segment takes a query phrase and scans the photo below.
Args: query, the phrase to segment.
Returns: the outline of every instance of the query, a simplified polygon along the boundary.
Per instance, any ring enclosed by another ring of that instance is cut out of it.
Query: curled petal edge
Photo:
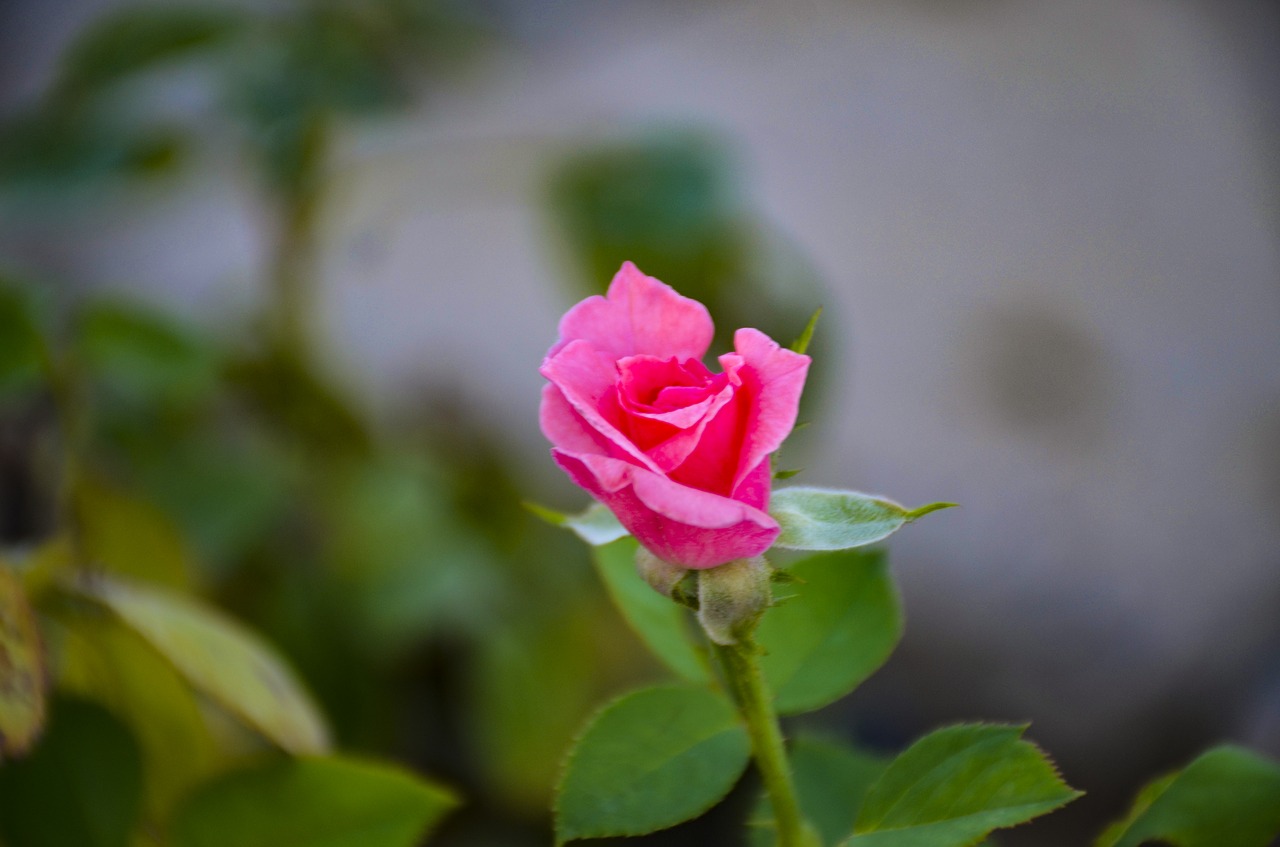
[[[577,483],[613,511],[623,525],[649,550],[664,560],[685,568],[702,569],[714,567],[738,559],[760,555],[768,549],[780,533],[780,526],[771,516],[749,504],[681,485],[661,475],[622,460],[599,455],[575,454],[554,448],[551,453],[556,462]]]
[[[614,359],[638,354],[700,359],[704,356],[712,340],[714,326],[707,308],[698,301],[682,296],[670,286],[641,272],[629,261],[624,263],[611,282],[606,295],[589,297],[574,306],[562,317],[559,327],[560,339],[547,356],[553,356],[563,347],[577,339],[585,340]]]

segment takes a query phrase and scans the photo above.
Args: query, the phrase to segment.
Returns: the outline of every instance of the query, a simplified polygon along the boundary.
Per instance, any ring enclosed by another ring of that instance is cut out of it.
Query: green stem
[[[785,752],[781,730],[769,691],[763,677],[753,645],[741,642],[733,645],[713,645],[740,711],[746,722],[755,761],[771,803],[776,827],[778,847],[818,847],[818,839],[802,816],[789,763]]]
[[[80,566],[85,566],[87,561],[79,512],[77,508],[76,496],[83,473],[84,457],[87,453],[90,434],[89,409],[83,386],[76,371],[75,362],[68,357],[59,357],[48,340],[41,337],[37,348],[39,363],[53,403],[54,413],[61,441],[62,469],[58,495],[58,505],[60,520],[64,525],[71,548],[73,561]]]
[[[302,361],[309,361],[314,304],[316,236],[317,221],[324,192],[325,166],[329,144],[329,120],[322,112],[308,117],[297,143],[295,169],[284,182],[275,186],[275,204],[278,226],[271,264],[272,301],[269,306],[269,326],[275,341],[288,354]]]

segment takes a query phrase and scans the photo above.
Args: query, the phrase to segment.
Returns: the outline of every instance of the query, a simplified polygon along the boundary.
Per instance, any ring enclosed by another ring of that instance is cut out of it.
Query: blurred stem
[[[329,121],[324,114],[316,114],[309,118],[298,133],[295,168],[277,187],[277,235],[270,271],[272,289],[268,320],[274,342],[286,353],[304,362],[309,359],[314,304],[315,280],[316,225],[322,200],[324,173],[330,138]]]
[[[755,761],[771,803],[776,829],[778,847],[819,847],[820,842],[812,829],[803,819],[776,712],[773,707],[771,695],[759,666],[757,648],[745,639],[733,645],[712,645],[724,671],[725,677],[747,726]]]
[[[49,387],[62,442],[62,476],[58,498],[58,509],[66,528],[73,559],[80,566],[87,565],[79,516],[76,506],[76,493],[82,469],[82,457],[87,450],[90,428],[88,403],[77,377],[73,362],[67,358],[59,358],[48,341],[42,338],[37,347],[41,370]]]

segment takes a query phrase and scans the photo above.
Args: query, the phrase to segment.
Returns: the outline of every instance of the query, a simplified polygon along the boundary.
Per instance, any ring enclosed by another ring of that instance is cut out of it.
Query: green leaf
[[[345,757],[334,756],[278,760],[225,774],[199,789],[178,811],[172,828],[175,847],[413,847],[458,801],[452,792],[398,767]]]
[[[870,786],[884,771],[889,763],[884,758],[860,751],[839,742],[809,735],[800,735],[790,745],[789,757],[803,815],[820,833],[824,847],[833,847],[851,833],[864,796]],[[775,844],[771,806],[767,794],[762,793],[751,821],[753,827],[749,832],[750,847],[770,847]]]
[[[635,558],[638,545],[635,539],[627,537],[594,549],[592,557],[594,564],[612,599],[631,628],[660,660],[679,676],[692,682],[704,682],[710,679],[705,656],[693,640],[690,630],[687,610],[669,598],[660,594],[641,578],[636,569]]]
[[[129,583],[101,575],[76,582],[79,592],[106,605],[172,663],[193,686],[214,699],[288,752],[297,754],[323,752],[328,746],[327,732],[322,717],[296,677],[277,653],[256,635],[217,610],[170,591]]]
[[[840,550],[870,544],[884,539],[907,523],[933,511],[955,505],[948,503],[933,503],[911,511],[890,500],[857,492],[803,487],[794,487],[773,492],[768,512],[782,525],[782,531],[774,546],[788,549],[809,550]]]
[[[609,509],[602,504],[594,502],[582,512],[574,515],[562,513],[534,503],[526,502],[525,507],[534,514],[551,525],[570,529],[589,545],[599,546],[608,544],[625,537],[629,534]]]
[[[1181,771],[1156,780],[1140,791],[1128,816],[1110,827],[1099,837],[1095,847],[1133,847],[1151,841],[1163,841],[1183,847],[1265,847],[1280,835],[1280,765],[1239,747],[1222,745],[1204,753]]]
[[[56,589],[60,577],[75,567],[75,554],[71,539],[63,534],[48,539],[36,547],[19,560],[19,571],[21,575],[24,589],[33,608],[40,610],[46,594],[52,589]]]
[[[44,725],[46,714],[45,691],[47,687],[47,671],[39,632],[34,614],[28,601],[21,576],[6,562],[0,559],[0,763],[6,758],[25,755],[38,737]]]
[[[78,37],[65,54],[59,85],[63,94],[81,94],[104,87],[134,73],[143,71],[161,62],[178,58],[197,49],[209,46],[235,32],[239,25],[239,17],[228,9],[213,7],[152,5],[121,9],[100,19]]]
[[[177,588],[188,586],[191,567],[190,554],[177,527],[154,505],[85,474],[75,481],[74,503],[82,534],[82,546],[92,565],[104,568],[113,573]]]
[[[868,792],[847,847],[969,847],[995,829],[1016,825],[1053,810],[1081,795],[1062,782],[1052,764],[1036,746],[1021,739],[1025,726],[970,724],[942,728],[922,738],[895,759]]]
[[[351,636],[367,654],[391,662],[442,629],[457,631],[485,627],[486,618],[493,615],[492,596],[503,590],[490,548],[458,520],[458,510],[448,499],[447,478],[420,457],[403,452],[372,456],[334,474],[323,493],[326,502],[322,520],[328,534],[325,565],[340,578],[341,601],[353,623]]]
[[[156,126],[140,126],[135,122],[110,120],[105,114],[90,115],[78,110],[46,110],[24,113],[0,125],[0,189],[17,194],[72,191],[89,183],[109,179],[153,176],[167,169],[181,157],[184,139],[172,129]]]
[[[602,697],[602,677],[620,661],[616,649],[627,636],[617,614],[595,595],[574,593],[560,596],[553,614],[513,616],[504,626],[494,625],[477,644],[475,660],[469,670],[474,686],[473,701],[466,710],[474,745],[488,786],[500,795],[506,804],[532,816],[542,814],[550,807],[564,754]]]
[[[820,306],[814,312],[810,318],[800,336],[791,344],[790,349],[797,353],[804,354],[806,351],[811,341],[818,322],[824,309]]]
[[[165,659],[138,634],[108,616],[78,614],[64,620],[59,685],[65,690],[100,702],[126,724],[138,741],[147,777],[144,788],[144,808],[150,822],[164,822],[177,799],[210,775],[219,763],[219,754],[193,692]]]
[[[644,689],[618,699],[597,714],[571,752],[559,788],[556,806],[556,837],[558,845],[579,838],[643,834],[678,824],[703,813],[726,795],[747,765],[751,745],[732,705],[723,697],[707,688],[669,686]]]
[[[247,560],[287,509],[296,504],[296,488],[290,485],[294,469],[286,452],[292,446],[263,432],[228,434],[223,427],[212,427],[191,437],[157,438],[153,419],[132,430],[131,475],[150,503],[164,503],[166,515],[171,515],[203,576],[213,583],[220,583],[231,570]]]
[[[138,813],[142,778],[138,749],[127,730],[100,706],[72,699],[60,699],[53,704],[47,734],[29,758],[5,764],[0,770],[0,841],[13,847],[126,847]]]
[[[290,444],[334,458],[349,456],[364,458],[371,452],[372,437],[365,422],[345,396],[315,367],[282,345],[276,345],[253,357],[231,358],[224,374],[235,395],[265,427],[289,440]]]
[[[757,640],[766,652],[759,660],[781,713],[796,713],[818,708],[843,697],[880,667],[887,659],[902,636],[903,622],[899,601],[891,579],[884,550],[834,551],[809,557],[789,567],[787,571],[796,581],[794,597],[766,612],[757,631]]]
[[[119,399],[146,403],[191,401],[210,394],[217,385],[219,362],[213,347],[197,330],[152,309],[121,301],[103,300],[92,303],[83,310],[77,325],[77,351],[86,369],[101,382],[106,383]]]

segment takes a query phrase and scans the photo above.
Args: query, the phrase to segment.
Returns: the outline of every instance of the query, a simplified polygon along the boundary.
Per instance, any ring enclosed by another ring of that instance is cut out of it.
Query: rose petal
[[[769,548],[780,532],[778,524],[766,513],[752,505],[681,485],[663,476],[620,460],[596,455],[577,455],[553,448],[553,457],[572,479],[612,510],[623,525],[649,550],[664,560],[688,568],[709,568],[737,559],[759,555]]]
[[[574,340],[583,339],[614,360],[639,354],[667,357],[702,359],[711,343],[714,327],[706,307],[694,300],[682,296],[669,286],[640,272],[631,262],[625,262],[611,283],[606,296],[589,297],[571,308],[559,322],[560,340],[547,355],[553,356]]]
[[[576,411],[556,385],[547,383],[543,386],[539,417],[541,429],[546,438],[554,444],[575,453],[597,452],[608,455],[609,449],[605,440],[597,431],[590,427]]]
[[[772,481],[771,460],[767,457],[747,474],[743,480],[734,490],[731,498],[763,510],[767,509]]]
[[[706,376],[683,367],[673,358],[664,360],[649,356],[626,357],[617,363],[619,398],[621,405],[628,414],[663,422],[682,429],[693,425],[706,414],[716,393],[709,384],[710,373],[704,367],[697,363]],[[683,388],[688,393],[683,397],[687,402],[678,407],[670,405],[672,387]],[[667,400],[662,407],[655,406],[660,394]]]
[[[603,356],[587,341],[577,339],[543,362],[540,373],[559,389],[565,399],[587,427],[595,431],[604,442],[609,444],[620,454],[630,457],[643,466],[658,470],[658,466],[623,433],[601,413],[601,401],[614,387],[616,369],[612,361]]]
[[[753,390],[755,401],[749,418],[746,423],[744,441],[741,448],[741,460],[735,480],[734,488],[771,453],[779,447],[794,427],[801,395],[811,358],[783,348],[759,330],[744,327],[735,333],[735,349],[745,362],[741,372],[747,388]],[[721,356],[722,364],[727,356]]]
[[[728,384],[725,393],[729,394],[721,405],[700,424],[694,437],[686,438],[678,466],[658,460],[661,467],[670,467],[669,474],[675,480],[684,485],[726,496],[730,494],[738,482],[736,478],[741,459],[741,448],[744,438],[744,429],[750,409],[751,394],[745,391],[740,372],[740,364],[730,360],[739,359],[734,353],[720,358],[726,365]]]
[[[650,448],[647,452],[662,471],[670,473],[687,462],[691,454],[695,453],[707,439],[707,429],[721,416],[722,410],[734,401],[735,389],[732,385],[726,385],[706,406],[704,413],[694,424],[679,431],[660,444]],[[715,486],[701,486],[708,489]]]

